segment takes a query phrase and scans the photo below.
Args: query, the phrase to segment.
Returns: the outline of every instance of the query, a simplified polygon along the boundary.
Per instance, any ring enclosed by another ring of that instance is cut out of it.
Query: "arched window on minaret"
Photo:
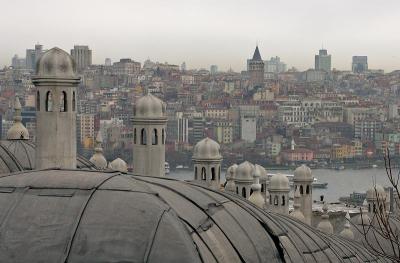
[[[196,165],[195,170],[195,180],[199,179],[198,178],[198,169]]]
[[[72,111],[76,111],[76,100],[75,91],[73,92],[72,101]]]
[[[206,180],[206,171],[205,167],[202,167],[201,174],[201,176],[202,180]]]
[[[162,144],[165,144],[165,132],[163,128],[162,131]]]
[[[309,194],[310,192],[310,188],[308,184],[306,187],[306,194]]]
[[[153,129],[152,136],[152,145],[157,145],[158,143],[158,136],[157,129]]]
[[[41,107],[40,102],[40,93],[41,92],[37,91],[36,98],[36,105],[37,111],[40,111],[40,105]]]
[[[300,194],[303,195],[303,187],[304,186],[300,185]]]
[[[221,167],[219,167],[218,172],[218,179],[220,182],[221,177],[220,179],[221,171]]]
[[[285,201],[285,196],[282,196],[282,206],[285,206],[286,201],[285,203],[286,199]]]
[[[242,197],[246,198],[246,190],[243,186],[242,191]]]
[[[137,130],[135,127],[134,132],[134,144],[138,143],[137,142]]]
[[[236,188],[236,194],[239,194],[238,185]]]
[[[215,169],[213,166],[211,169],[211,180],[215,180]]]
[[[60,112],[67,112],[67,95],[65,91],[62,91],[60,98]]]
[[[278,196],[274,196],[274,205],[277,206],[278,204]]]
[[[143,128],[142,127],[141,134],[141,145],[147,145],[147,137],[146,130]]]
[[[49,90],[46,94],[46,99],[45,104],[46,108],[46,112],[51,112],[53,109],[53,100],[52,95],[50,91]]]

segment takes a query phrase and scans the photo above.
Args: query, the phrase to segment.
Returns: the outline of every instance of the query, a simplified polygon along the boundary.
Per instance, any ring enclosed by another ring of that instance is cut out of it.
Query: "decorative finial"
[[[21,110],[22,108],[18,97],[16,95],[14,103],[14,115],[13,120],[14,118],[14,123],[7,132],[7,139],[10,140],[28,140],[29,138],[29,133],[25,126],[22,123]]]
[[[327,203],[324,203],[323,208],[322,206],[323,213],[321,216],[321,220],[316,228],[323,232],[327,234],[333,234],[333,227],[331,223],[330,222],[328,212],[328,207]]]
[[[344,229],[341,231],[340,236],[345,237],[345,238],[353,240],[354,238],[354,234],[351,229],[350,226],[350,216],[348,210],[345,216],[345,218]]]
[[[249,201],[261,208],[264,208],[265,204],[265,199],[262,197],[261,192],[261,186],[259,182],[259,179],[261,175],[260,173],[260,169],[256,166],[255,167],[253,170],[253,179],[254,179],[253,183],[251,187],[252,191],[253,191],[249,198]]]

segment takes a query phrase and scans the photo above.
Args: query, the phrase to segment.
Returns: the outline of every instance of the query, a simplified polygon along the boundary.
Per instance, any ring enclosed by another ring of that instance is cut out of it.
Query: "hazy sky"
[[[350,69],[351,55],[368,55],[370,68],[381,68],[387,71],[400,68],[400,0],[292,0],[286,1],[268,0],[106,0],[0,0],[0,66],[9,65],[14,54],[24,57],[26,48],[32,48],[37,41],[46,48],[57,46],[69,51],[76,44],[89,45],[93,52],[93,63],[104,63],[104,58],[109,57],[114,61],[126,56],[141,62],[148,58],[157,61],[181,64],[184,60],[189,68],[209,67],[213,63],[223,70],[232,67],[235,71],[245,69],[246,59],[251,57],[257,41],[264,60],[272,56],[278,56],[289,65],[302,70],[314,67],[314,56],[322,44],[332,56],[332,66],[339,69]]]

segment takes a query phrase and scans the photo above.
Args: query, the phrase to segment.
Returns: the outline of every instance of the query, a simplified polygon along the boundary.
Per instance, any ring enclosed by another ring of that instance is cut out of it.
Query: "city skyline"
[[[393,34],[399,21],[396,12],[400,6],[397,1],[386,1],[384,5],[365,3],[361,1],[327,3],[311,0],[288,4],[284,3],[253,1],[249,3],[241,1],[233,3],[226,1],[211,2],[207,1],[171,1],[167,4],[161,1],[153,1],[149,3],[119,1],[111,6],[102,1],[79,3],[75,1],[59,1],[58,6],[64,11],[59,13],[46,12],[47,6],[52,7],[52,2],[46,1],[39,6],[24,0],[4,4],[4,15],[0,18],[0,22],[5,26],[0,29],[1,36],[10,41],[3,42],[0,54],[0,66],[10,65],[11,57],[16,54],[23,58],[26,49],[38,42],[46,48],[56,46],[68,50],[75,45],[88,45],[93,51],[93,64],[103,64],[105,58],[110,57],[114,63],[121,58],[129,57],[142,62],[148,58],[157,61],[180,65],[184,60],[189,68],[207,68],[215,63],[221,71],[232,67],[235,71],[246,70],[245,59],[250,58],[257,42],[264,60],[278,55],[289,66],[303,70],[313,68],[315,54],[323,45],[332,56],[332,67],[341,70],[351,70],[352,56],[367,55],[370,69],[383,69],[388,72],[399,68],[400,56],[395,55],[400,52],[399,34]],[[17,12],[20,21],[13,24]]]

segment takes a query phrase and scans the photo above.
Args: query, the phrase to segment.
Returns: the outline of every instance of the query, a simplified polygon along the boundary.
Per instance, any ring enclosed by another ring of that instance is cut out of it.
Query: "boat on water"
[[[339,166],[335,166],[334,169],[340,171],[338,170],[343,170],[346,168],[342,165],[337,165]]]
[[[176,169],[183,169],[185,167],[182,165],[178,165],[177,164]]]
[[[165,162],[165,174],[169,174],[170,172],[170,167],[168,162]]]
[[[378,165],[374,164],[373,163],[372,168],[378,168]]]

